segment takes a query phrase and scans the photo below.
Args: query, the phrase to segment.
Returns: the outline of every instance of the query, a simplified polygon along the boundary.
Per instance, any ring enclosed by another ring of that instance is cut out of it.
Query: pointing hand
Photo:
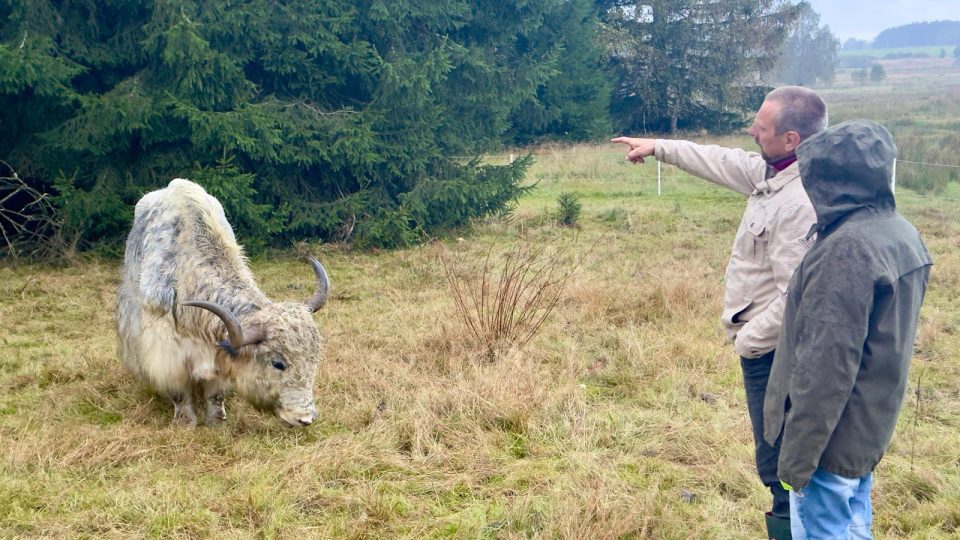
[[[644,158],[655,155],[656,139],[651,139],[627,137],[619,137],[611,139],[611,142],[616,143],[625,144],[630,148],[624,158],[633,163],[644,163]]]

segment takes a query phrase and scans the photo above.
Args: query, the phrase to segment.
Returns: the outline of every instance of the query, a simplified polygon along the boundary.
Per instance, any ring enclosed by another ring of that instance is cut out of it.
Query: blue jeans
[[[774,350],[756,359],[741,358],[741,362],[749,416],[751,421],[755,446],[755,461],[757,470],[762,483],[770,489],[772,497],[772,515],[779,518],[790,518],[789,506],[790,496],[781,486],[777,475],[780,443],[779,438],[774,446],[768,445],[763,436],[764,425],[763,416],[764,399],[774,355]]]
[[[871,539],[872,509],[871,501],[872,473],[860,478],[851,479],[817,469],[806,487],[799,491],[790,491],[791,532],[793,540]]]

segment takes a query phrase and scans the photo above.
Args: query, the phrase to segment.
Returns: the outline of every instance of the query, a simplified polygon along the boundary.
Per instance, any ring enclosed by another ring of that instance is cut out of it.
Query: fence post
[[[661,162],[657,161],[657,192],[659,198],[661,195]]]
[[[895,194],[896,186],[896,172],[897,160],[895,159],[894,158],[892,172],[891,185],[891,189],[894,194]]]

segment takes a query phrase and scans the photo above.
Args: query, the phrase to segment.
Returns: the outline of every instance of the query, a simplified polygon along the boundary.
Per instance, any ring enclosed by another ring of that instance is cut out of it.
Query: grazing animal
[[[309,259],[318,281],[318,291],[304,302],[273,302],[259,289],[220,203],[200,186],[186,179],[173,179],[167,187],[147,194],[136,205],[133,226],[126,242],[122,280],[117,293],[118,356],[134,376],[174,403],[174,422],[194,426],[198,422],[196,406],[203,404],[204,424],[214,425],[225,421],[224,394],[234,386],[238,394],[260,410],[272,412],[292,427],[312,424],[317,414],[313,399],[313,385],[324,342],[311,314],[326,303],[330,284],[323,266],[314,258]]]

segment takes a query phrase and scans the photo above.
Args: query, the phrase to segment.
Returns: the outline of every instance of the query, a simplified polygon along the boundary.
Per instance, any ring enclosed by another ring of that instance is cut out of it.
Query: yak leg
[[[208,426],[218,425],[226,420],[225,402],[226,384],[219,380],[215,379],[205,381],[203,385],[203,394],[206,407],[205,416],[205,424]]]
[[[192,427],[197,425],[197,417],[194,410],[192,397],[187,393],[175,392],[177,393],[171,393],[170,397],[174,405],[174,414],[173,423]]]

